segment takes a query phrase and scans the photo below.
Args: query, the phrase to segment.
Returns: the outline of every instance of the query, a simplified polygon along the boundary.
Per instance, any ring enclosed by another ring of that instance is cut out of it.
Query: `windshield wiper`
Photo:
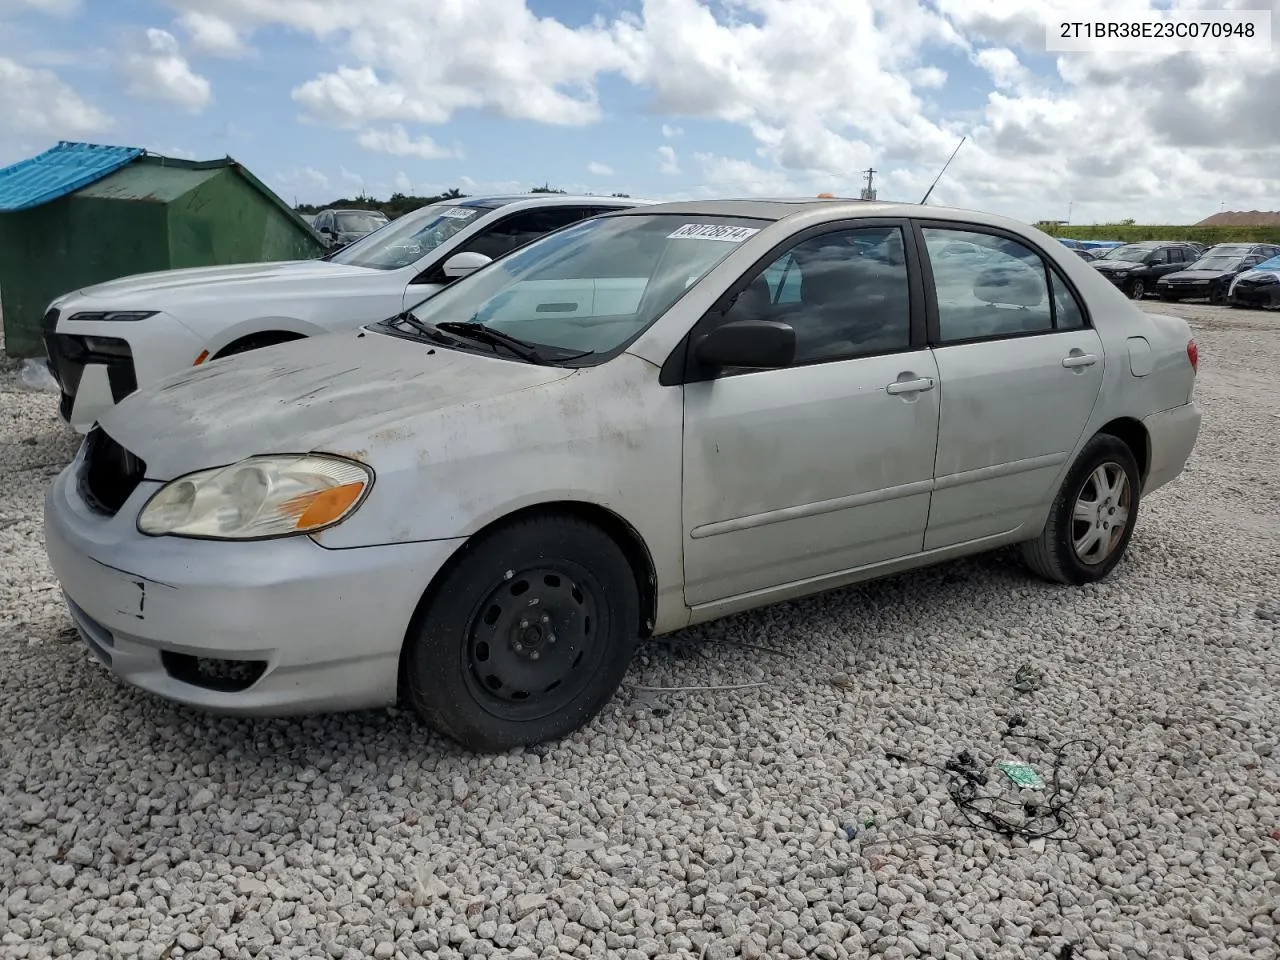
[[[531,363],[547,365],[562,361],[577,359],[592,354],[593,350],[577,352],[566,352],[561,348],[550,348],[529,342],[476,322],[445,321],[436,325],[437,329],[457,336],[506,348],[515,355]],[[548,350],[556,350],[553,355]]]
[[[436,343],[449,344],[459,342],[454,338],[444,336],[439,329],[420,320],[409,310],[382,321],[386,326],[393,327],[405,324],[426,338]]]

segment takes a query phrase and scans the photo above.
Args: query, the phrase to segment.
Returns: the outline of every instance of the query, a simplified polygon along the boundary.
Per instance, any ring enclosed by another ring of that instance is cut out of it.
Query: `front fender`
[[[305,337],[315,336],[330,332],[320,325],[296,318],[276,315],[250,318],[229,326],[206,338],[204,348],[213,356],[230,344],[252,334],[272,332],[286,332]],[[186,323],[186,327],[198,336],[202,334]]]

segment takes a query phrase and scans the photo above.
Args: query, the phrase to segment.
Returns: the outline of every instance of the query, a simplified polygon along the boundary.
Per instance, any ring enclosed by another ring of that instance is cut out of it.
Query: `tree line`
[[[401,192],[392,193],[388,199],[382,200],[362,194],[355,197],[338,198],[323,204],[297,204],[295,210],[303,214],[316,214],[327,209],[361,209],[381,212],[390,219],[394,219],[426,205],[463,198],[468,195],[456,188],[452,188],[437,196],[424,196],[408,195]],[[548,184],[530,189],[529,194],[565,194],[565,190],[552,187]],[[627,197],[629,194],[613,193],[613,197]]]

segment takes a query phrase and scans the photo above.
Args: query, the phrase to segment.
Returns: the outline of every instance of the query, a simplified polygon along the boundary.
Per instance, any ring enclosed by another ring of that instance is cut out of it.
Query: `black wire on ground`
[[[1079,823],[1067,808],[1101,757],[1102,749],[1096,742],[1088,739],[1070,740],[1056,747],[1043,737],[1012,732],[1023,723],[1020,717],[1010,719],[1004,738],[1032,742],[1054,755],[1052,774],[1048,782],[1050,793],[1043,803],[1026,803],[979,791],[989,782],[987,770],[966,751],[942,765],[913,760],[900,753],[885,751],[888,758],[905,763],[914,763],[940,770],[948,776],[948,794],[970,827],[992,831],[1011,838],[1018,837],[1029,840],[1044,838],[1073,839],[1078,833]],[[1074,787],[1069,789],[1061,782],[1066,750],[1074,745],[1084,745],[1092,749],[1091,758],[1080,774]],[[1021,817],[1016,817],[1011,811],[1021,811]]]

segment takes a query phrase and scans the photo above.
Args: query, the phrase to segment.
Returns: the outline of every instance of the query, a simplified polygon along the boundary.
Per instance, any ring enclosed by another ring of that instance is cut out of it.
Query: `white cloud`
[[[596,161],[592,161],[587,164],[587,171],[595,176],[608,177],[614,175],[614,170],[607,165]]]
[[[211,55],[229,58],[240,58],[249,53],[249,49],[240,36],[235,26],[223,18],[198,10],[189,10],[178,19],[180,24],[190,37],[192,45],[197,51]]]
[[[678,162],[678,158],[674,149],[668,145],[662,145],[657,148],[657,152],[660,163],[660,172],[666,175],[678,175],[682,172]]]
[[[412,194],[413,188],[412,181],[404,171],[397,171],[393,181],[394,186],[398,192],[408,195]]]
[[[54,139],[72,139],[101,131],[112,125],[111,118],[83,98],[51,71],[26,67],[6,57],[0,57],[0,127],[0,140],[13,136],[27,136]]]
[[[460,149],[443,147],[428,137],[411,138],[403,125],[394,123],[389,128],[381,130],[370,129],[362,131],[357,138],[359,145],[371,151],[385,153],[397,156],[412,156],[429,160],[457,158],[463,154]]]
[[[129,80],[128,93],[139,97],[173,102],[193,113],[198,113],[213,101],[210,82],[193,71],[182,53],[177,39],[170,32],[157,28],[146,30],[146,48],[125,54],[124,71]]]
[[[166,0],[176,8],[226,22],[235,39],[246,42],[262,27],[285,27],[316,39],[335,66],[297,85],[293,95],[308,117],[359,132],[392,124],[442,124],[469,110],[546,124],[591,124],[603,116],[596,85],[604,78],[629,82],[645,97],[668,142],[699,120],[735,124],[752,136],[754,147],[733,158],[721,148],[683,175],[674,149],[657,159],[672,176],[703,176],[702,188],[776,191],[779,187],[857,194],[859,170],[874,164],[881,197],[918,199],[963,133],[970,138],[933,195],[934,202],[977,206],[1027,218],[1056,214],[1072,200],[1091,215],[1174,221],[1202,216],[1226,197],[1229,204],[1275,206],[1280,190],[1280,104],[1272,95],[1280,79],[1280,62],[1272,53],[1086,54],[1044,57],[1047,18],[1079,11],[1078,0],[861,0],[644,0],[624,14],[602,13],[586,25],[571,27],[529,11],[529,0],[383,0],[378,4],[332,0]],[[1134,15],[1166,3],[1161,0],[1113,0],[1110,11]],[[939,50],[959,66],[940,69]],[[1230,0],[1230,7],[1260,6],[1255,0]],[[1207,6],[1200,0],[1178,0],[1179,7]],[[520,176],[518,151],[509,170]]]

